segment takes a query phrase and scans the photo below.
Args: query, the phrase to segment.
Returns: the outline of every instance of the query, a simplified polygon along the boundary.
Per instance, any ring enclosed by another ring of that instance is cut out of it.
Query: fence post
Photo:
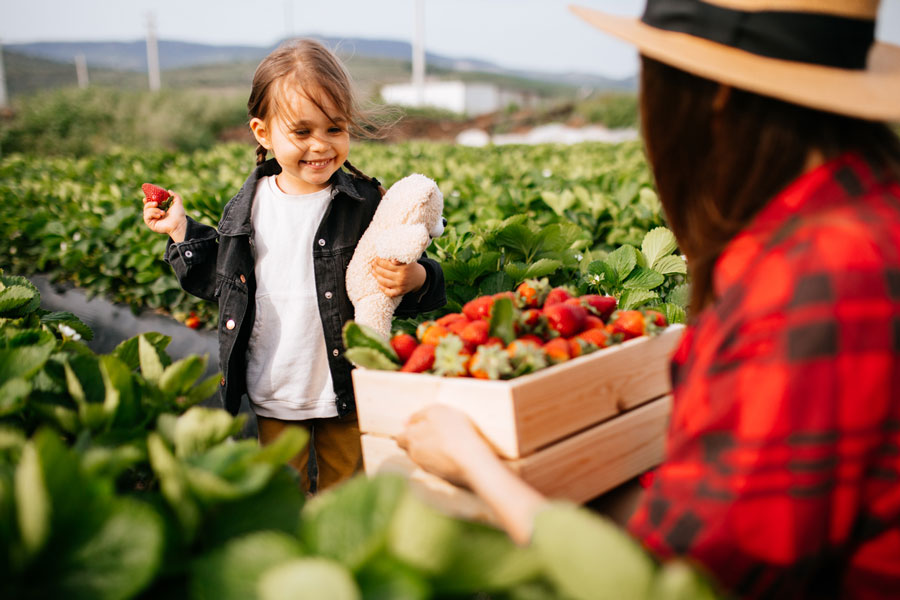
[[[6,81],[2,48],[2,43],[0,43],[0,109],[6,108],[9,106]]]
[[[151,12],[147,14],[147,35],[146,42],[149,86],[150,90],[155,92],[160,89],[160,73],[157,42],[155,24],[155,14]]]
[[[80,53],[75,55],[74,59],[75,63],[78,86],[81,89],[85,89],[89,87],[89,76],[85,53]]]

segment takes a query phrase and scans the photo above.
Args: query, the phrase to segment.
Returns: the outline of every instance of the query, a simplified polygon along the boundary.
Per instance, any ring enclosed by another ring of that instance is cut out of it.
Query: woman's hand
[[[169,235],[174,242],[178,243],[184,240],[187,224],[186,215],[181,197],[170,190],[167,190],[173,199],[167,211],[162,210],[158,208],[158,203],[144,198],[143,213],[143,219],[145,223],[152,231]]]
[[[445,405],[436,404],[429,406],[414,414],[408,422],[405,430],[396,438],[399,445],[407,451],[412,460],[424,469],[458,485],[471,487],[471,470],[487,457],[488,460],[498,460],[493,451],[466,415],[457,410]]]
[[[383,292],[389,297],[395,297],[419,290],[425,282],[426,276],[425,268],[417,262],[405,264],[398,261],[376,257],[372,264],[372,272]]]
[[[429,406],[411,416],[406,428],[396,439],[398,443],[420,467],[456,484],[468,487],[488,505],[504,528],[517,544],[527,544],[531,536],[535,514],[547,504],[547,500],[510,470],[496,454],[465,414],[446,405],[435,404]]]

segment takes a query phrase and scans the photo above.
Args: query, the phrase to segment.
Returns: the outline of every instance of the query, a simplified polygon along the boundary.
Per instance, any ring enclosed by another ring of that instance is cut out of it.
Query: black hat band
[[[868,52],[874,42],[875,20],[844,17],[806,12],[765,11],[753,12],[725,8],[697,0],[648,0],[642,20],[645,24],[664,30],[688,34],[766,57],[846,69],[865,70]]]

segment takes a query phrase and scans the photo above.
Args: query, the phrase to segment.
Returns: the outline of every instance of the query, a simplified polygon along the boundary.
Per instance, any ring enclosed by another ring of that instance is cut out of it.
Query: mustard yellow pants
[[[355,413],[342,417],[289,421],[266,417],[257,416],[258,437],[261,445],[266,445],[274,441],[287,426],[297,426],[306,430],[310,435],[310,443],[288,463],[299,473],[302,491],[310,493],[320,492],[349,478],[361,469],[362,461],[359,426]],[[314,447],[314,457],[317,474],[315,484],[311,487],[309,472],[310,446]]]

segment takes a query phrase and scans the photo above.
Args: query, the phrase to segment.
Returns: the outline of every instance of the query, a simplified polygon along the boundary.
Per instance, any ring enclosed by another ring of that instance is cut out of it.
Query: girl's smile
[[[326,188],[330,183],[331,177],[347,159],[349,152],[349,134],[346,120],[338,109],[329,102],[326,95],[319,94],[319,105],[302,92],[283,86],[279,92],[283,96],[278,103],[284,110],[275,112],[272,118],[265,120],[255,118],[249,123],[260,144],[273,153],[283,171],[276,177],[277,186],[285,193],[295,195],[314,193]]]

